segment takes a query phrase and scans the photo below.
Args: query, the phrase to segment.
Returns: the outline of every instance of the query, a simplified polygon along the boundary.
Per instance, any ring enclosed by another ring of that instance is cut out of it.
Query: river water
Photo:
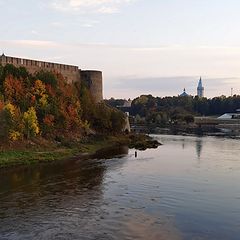
[[[187,239],[236,240],[240,239],[240,140],[209,137],[161,136],[153,136],[164,144],[158,148],[145,151],[139,151],[135,159],[135,151],[122,148],[100,154],[94,159],[63,161],[59,163],[37,166],[11,171],[0,171],[0,239],[19,239],[23,240],[42,239],[133,239],[159,240],[164,239]]]

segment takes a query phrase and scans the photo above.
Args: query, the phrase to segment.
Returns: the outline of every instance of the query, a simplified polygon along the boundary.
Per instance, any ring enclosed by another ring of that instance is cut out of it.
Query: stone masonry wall
[[[77,66],[55,63],[47,62],[28,59],[19,58],[2,55],[1,57],[0,55],[0,64],[4,66],[7,64],[11,64],[17,67],[24,67],[32,74],[42,70],[49,71],[54,71],[62,74],[64,78],[65,78],[67,82],[71,83],[79,81],[84,81],[86,82],[88,87],[95,102],[99,102],[103,100],[102,72],[101,71],[81,70]]]
[[[81,80],[86,82],[94,99],[95,102],[101,102],[103,99],[103,95],[102,78],[102,73],[103,72],[99,71],[83,70],[85,71],[80,71],[81,79]]]
[[[70,83],[78,81],[80,81],[80,76],[78,67],[70,65],[54,63],[41,61],[27,59],[11,57],[3,55],[1,56],[0,57],[0,62],[3,66],[7,64],[11,64],[17,67],[24,67],[32,74],[41,70],[51,71],[55,71],[62,74],[66,81]]]

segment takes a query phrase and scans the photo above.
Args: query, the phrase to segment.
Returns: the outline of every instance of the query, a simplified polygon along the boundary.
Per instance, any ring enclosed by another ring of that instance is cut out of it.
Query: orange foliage
[[[36,100],[36,98],[33,94],[31,97],[31,104],[34,105]]]
[[[72,119],[76,119],[78,116],[77,108],[75,107],[71,104],[72,105],[67,106],[67,112],[71,120]]]
[[[55,90],[53,88],[50,84],[46,84],[46,90],[48,94],[48,95],[54,97],[56,94]]]
[[[44,124],[50,127],[54,126],[54,122],[55,118],[53,115],[49,114],[45,116],[43,120]]]
[[[11,102],[17,102],[21,100],[25,95],[25,89],[23,85],[23,83],[21,79],[17,79],[12,76],[13,75],[8,75],[5,80],[4,83],[4,92],[6,100],[10,101]]]
[[[4,102],[0,101],[0,111],[2,111],[4,107]]]

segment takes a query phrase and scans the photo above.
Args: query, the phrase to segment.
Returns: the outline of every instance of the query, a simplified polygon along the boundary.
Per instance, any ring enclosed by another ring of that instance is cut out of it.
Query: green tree
[[[36,78],[40,80],[47,85],[48,84],[54,87],[55,89],[57,86],[57,78],[55,74],[51,72],[40,70],[42,71],[37,72],[35,76]]]

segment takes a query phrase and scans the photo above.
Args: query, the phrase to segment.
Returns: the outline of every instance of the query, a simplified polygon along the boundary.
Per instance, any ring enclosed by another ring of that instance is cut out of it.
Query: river
[[[11,170],[0,171],[0,240],[65,239],[105,239],[130,239],[162,240],[188,239],[235,240],[240,239],[240,140],[210,137],[196,137],[161,135],[153,136],[164,144],[157,149],[152,149],[137,152],[137,158],[134,150],[129,150],[125,147],[116,149],[112,152],[105,152],[92,159],[63,161],[53,164],[47,164]]]

